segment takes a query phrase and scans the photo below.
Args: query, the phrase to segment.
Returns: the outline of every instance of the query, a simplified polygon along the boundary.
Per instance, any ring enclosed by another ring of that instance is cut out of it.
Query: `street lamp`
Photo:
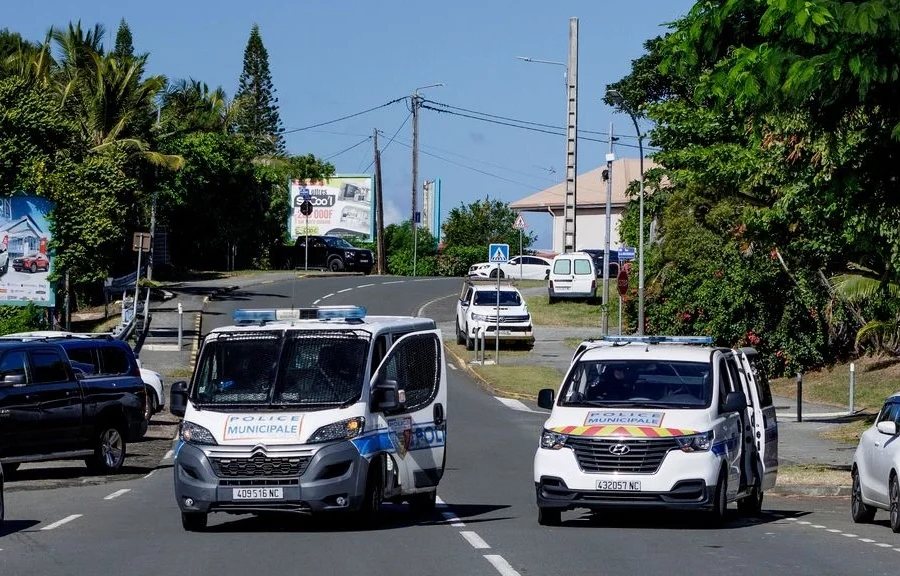
[[[523,61],[531,63],[536,63],[552,65],[560,66],[565,69],[564,74],[564,83],[567,89],[568,71],[568,65],[562,62],[548,60],[538,59],[530,58],[532,57],[517,56],[516,58]]]
[[[644,277],[644,242],[643,238],[644,222],[644,157],[642,143],[643,138],[635,114],[627,105],[623,96],[616,90],[608,90],[607,94],[617,106],[621,110],[627,113],[632,119],[638,138],[640,161],[640,169],[639,218],[639,243],[638,247],[639,259],[639,285],[638,294],[639,298],[638,309],[638,335],[644,335],[644,298],[645,294]]]
[[[415,88],[412,98],[413,135],[412,150],[412,196],[411,200],[412,216],[412,220],[411,224],[414,242],[413,278],[416,276],[417,254],[417,227],[416,220],[418,188],[418,125],[419,91],[429,88],[436,87],[443,87],[444,83],[437,83],[429,85]]]

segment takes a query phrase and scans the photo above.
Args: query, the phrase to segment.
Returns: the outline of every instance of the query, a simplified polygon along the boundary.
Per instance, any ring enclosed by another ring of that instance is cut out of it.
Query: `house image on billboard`
[[[30,216],[26,215],[13,221],[8,222],[0,226],[0,236],[8,251],[10,259],[17,258],[38,253],[47,254],[48,233],[42,229]]]

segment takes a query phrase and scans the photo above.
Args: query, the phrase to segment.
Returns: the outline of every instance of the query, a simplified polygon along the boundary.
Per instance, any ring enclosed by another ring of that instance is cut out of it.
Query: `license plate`
[[[500,333],[501,335],[508,336],[513,334],[513,332],[509,330],[501,330]]]
[[[621,481],[601,480],[597,482],[597,490],[606,491],[641,491],[641,481]]]
[[[233,488],[233,500],[262,500],[283,499],[283,488]]]

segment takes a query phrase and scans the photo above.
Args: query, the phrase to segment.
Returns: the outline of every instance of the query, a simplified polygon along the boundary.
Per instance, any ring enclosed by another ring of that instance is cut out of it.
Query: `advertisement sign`
[[[375,213],[374,198],[374,181],[371,175],[337,175],[332,178],[314,181],[306,180],[290,180],[289,185],[289,194],[290,218],[288,227],[291,242],[306,234],[319,235],[354,236],[370,241],[374,236]],[[305,200],[312,204],[312,210],[308,217],[302,213],[301,208]]]
[[[47,217],[54,204],[43,198],[30,196],[0,197],[0,305],[27,305],[30,301],[41,307],[55,307],[55,296],[54,287],[48,279],[53,258],[49,248],[52,237]]]

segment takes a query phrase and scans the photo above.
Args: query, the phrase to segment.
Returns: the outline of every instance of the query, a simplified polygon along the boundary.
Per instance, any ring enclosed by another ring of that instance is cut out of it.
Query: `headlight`
[[[713,432],[711,431],[693,435],[676,437],[676,439],[681,450],[685,452],[690,452],[707,451],[711,449],[713,438]]]
[[[361,417],[356,417],[323,426],[314,432],[307,441],[307,443],[318,443],[341,440],[348,440],[354,438],[363,432],[365,422],[365,418]]]
[[[472,314],[472,319],[475,321],[487,321],[488,317],[487,315],[477,314]]]
[[[567,435],[544,429],[541,436],[541,448],[545,449],[556,450],[563,448],[567,439]]]
[[[351,259],[355,257],[355,253],[351,251],[345,251],[345,257],[349,259]]]
[[[182,421],[180,428],[180,438],[185,442],[198,445],[216,445],[217,443],[214,437],[210,431],[203,427],[187,421]]]

